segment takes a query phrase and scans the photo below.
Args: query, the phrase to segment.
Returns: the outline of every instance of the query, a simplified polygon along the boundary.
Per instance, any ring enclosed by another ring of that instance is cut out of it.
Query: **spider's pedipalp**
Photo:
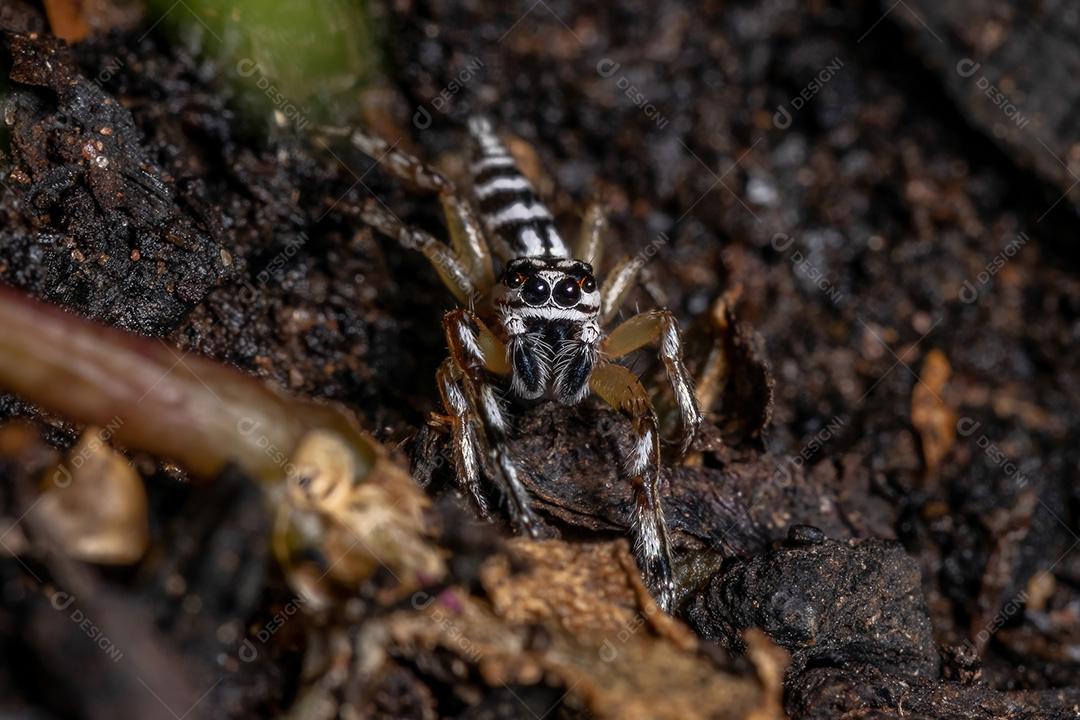
[[[631,483],[634,494],[634,512],[631,523],[638,563],[650,588],[665,611],[670,611],[674,604],[674,585],[670,544],[667,528],[659,498],[660,482],[660,452],[658,423],[648,396],[638,378],[625,367],[613,364],[602,364],[593,370],[589,387],[609,405],[630,419],[635,435],[633,442],[623,461],[622,473]]]
[[[660,310],[641,313],[623,322],[608,335],[603,348],[609,358],[621,357],[654,341],[658,341],[659,354],[678,406],[681,420],[682,432],[680,440],[680,451],[685,454],[693,441],[702,420],[690,376],[682,362],[682,350],[677,321],[671,311]]]
[[[565,341],[560,345],[554,360],[554,392],[556,400],[566,405],[575,405],[588,395],[589,389],[588,383],[599,356],[599,344],[603,336],[595,319],[582,324],[578,337]]]
[[[513,371],[511,378],[511,391],[517,397],[528,400],[537,399],[545,393],[548,385],[552,350],[539,336],[522,331],[516,334],[511,334],[507,341],[508,355]]]

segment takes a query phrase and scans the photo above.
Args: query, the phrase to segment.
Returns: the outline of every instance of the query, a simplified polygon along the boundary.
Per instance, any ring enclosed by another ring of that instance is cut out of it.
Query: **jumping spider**
[[[499,387],[518,400],[554,399],[569,406],[578,403],[592,392],[631,420],[635,437],[621,470],[633,485],[635,502],[632,524],[638,561],[648,584],[665,610],[673,606],[674,589],[668,533],[658,496],[660,481],[660,441],[656,411],[637,376],[614,361],[656,340],[681,416],[681,452],[685,454],[701,421],[691,379],[683,365],[678,322],[670,311],[657,310],[635,315],[605,334],[604,330],[635,285],[641,263],[627,258],[614,267],[602,285],[597,284],[592,263],[599,259],[608,221],[598,203],[588,209],[574,254],[559,233],[550,215],[486,118],[472,118],[468,124],[472,143],[472,188],[481,220],[447,177],[383,141],[360,132],[351,132],[351,143],[408,183],[440,195],[452,244],[447,246],[423,231],[403,224],[377,200],[369,200],[361,214],[369,224],[406,246],[421,250],[463,307],[445,313],[443,325],[450,353],[437,372],[438,387],[452,427],[452,444],[458,478],[486,516],[489,507],[481,483],[484,456],[489,459],[501,489],[507,494],[512,519],[533,537],[539,528],[517,468],[505,445],[509,425]],[[497,279],[492,252],[504,266]]]

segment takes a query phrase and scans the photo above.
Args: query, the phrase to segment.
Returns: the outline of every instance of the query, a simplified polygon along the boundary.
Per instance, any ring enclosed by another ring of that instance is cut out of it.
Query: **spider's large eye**
[[[550,295],[550,285],[540,277],[535,275],[527,278],[521,290],[521,295],[525,302],[530,305],[540,305],[546,302]]]
[[[572,307],[578,303],[581,297],[582,289],[574,278],[566,278],[558,283],[555,287],[553,294],[553,298],[556,304],[564,308]]]

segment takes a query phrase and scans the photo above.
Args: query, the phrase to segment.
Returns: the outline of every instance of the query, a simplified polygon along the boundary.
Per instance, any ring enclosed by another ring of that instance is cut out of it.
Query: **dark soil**
[[[792,654],[783,704],[791,717],[1080,718],[1080,448],[1077,417],[1080,294],[1076,173],[1075,75],[1074,11],[987,2],[682,4],[675,2],[468,4],[401,1],[381,14],[394,99],[380,115],[421,156],[453,162],[468,114],[483,111],[533,146],[550,180],[551,206],[569,233],[591,195],[606,194],[614,211],[609,261],[639,252],[664,233],[637,304],[665,303],[683,319],[691,338],[710,343],[709,308],[725,290],[736,299],[727,344],[732,371],[689,463],[671,468],[664,501],[679,557],[681,616],[702,637],[738,655],[744,629],[757,626]],[[441,234],[437,201],[409,193],[354,150],[321,151],[307,141],[240,117],[220,60],[189,37],[182,44],[147,16],[140,27],[64,46],[30,2],[0,4],[0,59],[8,85],[0,197],[0,280],[72,311],[229,363],[302,395],[339,400],[412,465],[418,482],[447,507],[457,507],[442,431],[426,422],[439,409],[434,373],[445,352],[438,319],[453,302],[423,258],[373,234],[352,212],[373,192],[406,220]],[[200,490],[185,482],[183,471],[138,457],[149,487],[154,551],[138,568],[83,577],[96,617],[130,618],[129,655],[149,658],[143,678],[187,668],[167,705],[182,708],[213,683],[196,716],[253,717],[283,713],[300,685],[303,639],[287,631],[252,662],[237,663],[238,637],[271,619],[289,595],[265,548],[270,521],[254,510],[251,482],[235,472]],[[84,631],[57,618],[34,574],[46,569],[1,557],[0,712],[24,717],[158,717],[133,676],[95,652],[70,655]],[[547,405],[519,409],[513,447],[549,532],[583,542],[624,536],[631,494],[615,472],[625,421],[591,402],[573,409]],[[542,684],[488,688],[472,709],[450,702],[445,657],[402,662],[381,686],[384,716],[530,717],[548,708],[575,716],[563,689]],[[1037,122],[1000,135],[996,102],[972,86],[984,73]],[[35,419],[53,446],[73,443],[73,427],[7,395],[2,414]],[[6,515],[33,471],[26,458],[0,463],[0,502]],[[467,581],[468,559],[495,531],[443,540],[463,556],[454,573]],[[968,7],[997,33],[992,43],[965,26]],[[479,58],[481,69],[446,103],[445,92]],[[969,80],[956,75],[956,63],[972,56],[985,65]],[[645,355],[633,367],[655,375]],[[420,107],[432,121],[412,125]]]

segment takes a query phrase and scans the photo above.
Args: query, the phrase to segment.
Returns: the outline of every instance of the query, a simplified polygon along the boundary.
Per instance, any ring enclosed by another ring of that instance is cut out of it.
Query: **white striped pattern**
[[[461,468],[466,486],[472,494],[482,509],[486,509],[487,505],[478,487],[480,479],[480,461],[478,447],[478,440],[472,423],[462,420],[459,440],[456,447]]]
[[[501,315],[502,324],[508,334],[511,336],[525,334],[526,328],[523,319],[520,315],[514,313],[503,308]]]
[[[656,517],[650,509],[642,507],[635,502],[635,527],[638,553],[648,562],[655,562],[662,559],[660,535],[661,531]],[[660,523],[664,522],[661,515]]]
[[[501,142],[494,134],[485,133],[478,136],[479,141],[484,151],[488,154],[494,155],[499,154],[505,154],[505,150]]]
[[[466,326],[463,323],[458,329],[458,336],[461,343],[465,350],[476,360],[483,362],[483,355],[474,333]]]
[[[531,307],[528,306],[515,309],[515,311],[521,318],[541,318],[553,320],[567,320],[586,321],[596,316],[595,312],[589,313],[573,308],[560,308],[549,306]]]
[[[568,247],[553,224],[547,228],[548,240],[550,247],[548,254],[559,257],[569,258],[570,252]]]
[[[525,222],[535,220],[551,220],[552,216],[544,206],[539,204],[527,205],[520,203],[515,203],[504,208],[490,216],[490,224],[497,228],[515,222]]]
[[[626,471],[629,476],[643,475],[649,467],[654,443],[653,431],[650,427],[638,438],[634,446],[626,460]]]
[[[508,428],[493,386],[489,384],[485,383],[480,386],[480,395],[481,409],[484,413],[488,424],[491,428],[501,433],[505,433]]]
[[[515,161],[508,155],[493,156],[483,157],[472,164],[472,171],[474,175],[478,175],[484,171],[493,168],[497,168],[516,167]]]
[[[448,409],[455,415],[464,415],[468,410],[467,400],[458,385],[447,377],[443,388],[450,406]]]
[[[595,344],[601,339],[602,333],[598,324],[593,320],[582,325],[579,337],[581,341],[587,344]]]
[[[673,319],[669,317],[665,317],[662,322],[660,350],[663,358],[670,360],[676,360],[680,359],[681,345],[677,327]]]
[[[524,252],[526,256],[538,256],[544,253],[544,242],[532,228],[526,227],[521,230],[518,234],[518,239],[524,246]]]
[[[498,177],[494,178],[485,184],[476,186],[474,192],[477,198],[482,200],[503,191],[509,191],[532,190],[532,186],[526,178],[522,176],[515,177]]]

